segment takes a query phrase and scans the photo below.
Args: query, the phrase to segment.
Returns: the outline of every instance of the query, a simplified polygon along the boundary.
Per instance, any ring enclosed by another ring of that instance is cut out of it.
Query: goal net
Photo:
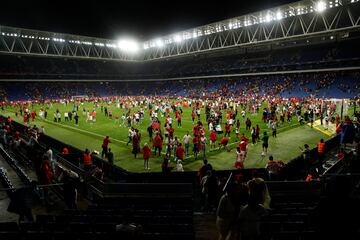
[[[71,100],[75,101],[83,99],[87,99],[88,97],[88,95],[75,95],[77,96],[73,96],[72,95]]]

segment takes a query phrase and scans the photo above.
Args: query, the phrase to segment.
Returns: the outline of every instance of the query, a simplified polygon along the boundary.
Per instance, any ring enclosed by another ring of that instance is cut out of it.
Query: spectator
[[[322,164],[324,160],[325,150],[325,144],[324,139],[320,139],[320,141],[317,146],[318,159],[320,164]]]
[[[251,239],[260,239],[260,220],[263,216],[267,214],[267,210],[264,206],[266,205],[265,200],[267,189],[265,182],[262,179],[256,178],[248,182],[249,192],[249,197],[248,204],[240,209],[240,212],[238,218],[238,237],[243,240]]]
[[[155,137],[154,135],[153,143],[155,153],[154,151],[155,157],[156,155],[157,149],[159,153],[158,152],[158,156],[160,156],[162,148],[162,139],[159,133],[157,132]]]
[[[19,222],[22,222],[25,218],[26,217],[29,222],[33,222],[34,220],[32,213],[32,207],[33,207],[35,203],[39,201],[39,195],[37,191],[37,182],[33,181],[32,181],[30,185],[30,186],[23,187],[15,190],[10,196],[10,201],[9,205],[7,209],[10,212],[15,213],[19,215]]]
[[[40,169],[40,177],[39,175],[40,184],[44,185],[48,185],[51,184],[54,177],[54,172],[53,172],[49,162],[45,155],[44,158],[41,164]],[[48,198],[48,187],[43,187],[43,198],[46,204],[48,204],[52,205],[52,204]]]
[[[273,156],[269,156],[269,161],[267,163],[265,167],[268,172],[269,179],[270,181],[274,181],[279,180],[279,177],[282,166],[278,162],[273,160]]]
[[[341,139],[340,143],[344,145],[345,148],[346,146],[347,142],[348,143],[352,144],[354,140],[355,134],[355,132],[353,124],[348,116],[345,116],[345,120],[341,128]]]
[[[317,181],[319,180],[319,176],[318,172],[316,168],[311,168],[305,180],[306,182]]]
[[[69,209],[77,209],[77,185],[79,182],[79,177],[76,173],[69,170],[63,169],[62,173],[59,178],[59,181],[64,183],[63,187],[64,201],[68,208]]]
[[[109,136],[106,136],[103,140],[102,147],[102,151],[101,156],[102,158],[107,157],[108,150],[108,146],[110,142],[111,143]]]
[[[236,151],[236,155],[235,168],[238,169],[244,169],[244,162],[245,158],[243,153],[240,148],[241,147],[237,147]]]
[[[182,160],[178,159],[180,160],[177,160],[176,169],[177,172],[184,172],[183,165],[182,164]]]
[[[304,162],[305,168],[308,169],[312,163],[311,160],[311,153],[309,147],[309,145],[308,144],[304,144],[304,149],[300,148],[302,151]]]
[[[262,140],[263,142],[262,147],[263,149],[262,156],[265,156],[267,153],[268,148],[268,144],[269,136],[268,137],[267,132],[264,132],[264,134]]]
[[[162,164],[162,171],[165,175],[166,174],[170,173],[173,168],[174,167],[172,167],[169,165],[170,157],[169,153],[166,153]]]
[[[121,224],[117,224],[116,227],[116,232],[121,232],[121,238],[128,239],[135,239],[133,240],[141,239],[142,233],[142,226],[135,223],[131,222],[131,211],[130,209],[126,209],[123,216]]]
[[[203,210],[209,212],[213,211],[215,200],[216,200],[217,182],[216,178],[211,170],[208,170],[205,176],[201,179],[200,183],[202,196],[203,202]]]
[[[219,240],[232,239],[234,233],[234,228],[239,211],[240,203],[238,196],[237,187],[235,183],[230,182],[226,187],[226,191],[220,199],[216,213],[217,218],[216,219],[216,226],[219,233]]]
[[[92,156],[87,148],[86,148],[84,153],[83,156],[83,161],[84,169],[85,171],[89,171],[92,167],[93,162],[92,157]]]
[[[227,151],[231,150],[227,147],[228,141],[229,143],[229,138],[225,137],[224,137],[220,140],[219,145],[219,150],[222,148],[226,149]]]
[[[62,155],[68,155],[69,153],[69,151],[67,147],[65,146],[62,151]]]
[[[98,179],[99,180],[103,181],[104,175],[103,169],[102,168],[102,164],[100,163],[98,163],[95,168],[91,171],[90,175]]]
[[[108,150],[107,157],[108,161],[112,166],[114,164],[113,159],[114,161],[114,156],[112,150],[111,152],[111,148],[109,148]]]
[[[213,169],[212,165],[210,164],[206,158],[203,161],[203,166],[199,169],[198,173],[199,181],[199,183],[209,170],[212,171]]]
[[[144,162],[144,170],[150,170],[149,163],[149,159],[151,155],[151,150],[147,143],[145,143],[143,149],[142,147],[142,151]]]

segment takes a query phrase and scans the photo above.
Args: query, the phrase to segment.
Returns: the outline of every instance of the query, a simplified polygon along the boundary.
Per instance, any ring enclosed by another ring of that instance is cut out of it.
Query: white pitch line
[[[43,119],[40,120],[50,123],[48,124],[52,124],[59,125],[59,126],[71,129],[82,132],[92,135],[104,138],[106,136],[102,135],[92,132],[78,128],[73,127],[71,126],[60,124],[56,122],[53,122],[49,120]],[[127,142],[113,138],[111,138],[111,140],[115,140],[114,141],[126,144]]]

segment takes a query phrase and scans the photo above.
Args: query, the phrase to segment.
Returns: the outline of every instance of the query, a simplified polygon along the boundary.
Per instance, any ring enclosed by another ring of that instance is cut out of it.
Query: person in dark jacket
[[[26,186],[15,190],[10,196],[10,202],[7,210],[10,212],[15,213],[19,215],[19,222],[23,221],[26,217],[28,221],[33,222],[34,220],[32,213],[32,207],[36,204],[34,203],[39,202],[40,198],[38,193],[37,190],[37,183],[36,181],[32,181],[30,185],[31,186]]]

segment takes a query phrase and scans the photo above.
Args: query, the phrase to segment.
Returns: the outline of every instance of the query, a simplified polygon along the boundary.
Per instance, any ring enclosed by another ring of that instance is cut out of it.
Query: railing
[[[31,185],[30,184],[32,180],[30,178],[24,171],[21,167],[19,167],[15,160],[9,155],[7,151],[6,152],[2,145],[0,145],[0,153],[2,156],[14,170],[20,178],[23,183],[27,185]]]
[[[307,174],[309,169],[306,165],[306,164],[302,155],[301,155],[288,162],[283,170],[283,178],[287,180],[292,180],[305,179],[306,175]],[[329,152],[329,150],[333,149],[338,146],[340,145],[340,135],[336,135],[336,136],[330,139],[325,142],[325,153]],[[317,159],[317,153],[318,151],[317,147],[314,148],[310,150],[311,159]]]

